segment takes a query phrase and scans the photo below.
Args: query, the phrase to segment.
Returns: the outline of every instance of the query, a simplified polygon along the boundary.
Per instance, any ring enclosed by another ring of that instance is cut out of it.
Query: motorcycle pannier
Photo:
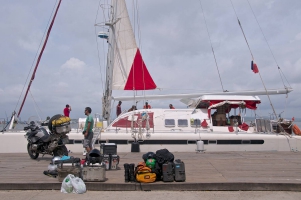
[[[61,116],[61,117],[57,119],[52,121],[53,129],[56,129],[54,130],[58,133],[64,134],[62,133],[67,133],[71,131],[71,127],[70,123],[71,119],[70,118],[65,116]]]
[[[95,166],[89,167],[91,166],[85,166],[82,171],[83,179],[84,181],[99,182],[104,182],[106,179],[106,171],[105,166]]]

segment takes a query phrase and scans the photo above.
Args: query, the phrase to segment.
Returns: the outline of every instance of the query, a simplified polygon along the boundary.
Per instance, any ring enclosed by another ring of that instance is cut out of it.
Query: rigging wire
[[[101,76],[101,80],[103,92],[104,90],[104,86],[103,75],[101,70],[102,68],[100,59],[100,55],[98,43],[98,36],[96,26],[94,26],[95,30],[95,36],[97,48],[98,55],[97,53],[98,57],[98,62]],[[95,19],[94,24],[96,24],[98,16],[99,9],[101,4],[101,0],[99,2],[99,4],[96,15]]]
[[[210,35],[207,24],[203,8],[201,1],[202,0],[199,0],[202,11],[203,16],[205,23],[207,32],[211,46],[211,48],[214,58],[215,62],[219,77],[223,93],[224,92],[225,92],[222,81],[221,76],[219,70],[219,69],[216,58],[212,43]]]
[[[233,0],[230,0],[231,3],[236,16],[240,27],[244,37],[249,49],[250,53],[252,57],[252,60],[254,60],[254,57],[251,50],[246,37],[241,24],[240,22],[237,14],[233,4],[232,1]],[[258,73],[260,77],[262,83],[266,92],[266,94],[268,98],[274,114],[278,122],[278,117],[276,113],[275,109],[270,98],[270,95],[268,93],[265,85],[261,75],[260,72],[260,70]]]
[[[255,18],[258,25],[265,40],[267,44],[275,62],[278,68],[281,79],[283,84],[286,89],[287,87],[286,88],[285,84],[283,80],[283,76],[282,78],[281,72],[283,73],[280,68],[277,61],[271,48],[263,31],[254,12],[249,1],[250,0],[247,0],[248,3],[253,14],[254,18]],[[287,80],[284,74],[283,75],[286,80]],[[291,87],[288,81],[287,82],[290,87]]]
[[[40,42],[39,46],[37,50],[34,58],[30,69],[25,82],[23,86],[22,90],[20,94],[16,105],[14,110],[16,110],[19,103],[22,95],[24,91],[26,84],[27,83],[32,70],[35,62],[37,58],[39,51],[41,48],[42,42],[43,44],[43,39],[45,36],[51,20],[57,3],[57,0],[53,7],[51,14],[46,27],[43,35],[40,41]]]
[[[279,74],[282,81],[282,83],[285,89],[286,88],[287,88],[283,80],[283,76],[285,78],[290,88],[291,88],[290,84],[287,80],[279,65],[278,64],[278,63],[271,48],[263,31],[255,14],[249,1],[250,0],[247,0],[248,3],[253,14],[254,18],[255,18],[258,25],[264,38],[269,49],[276,64],[277,65]],[[286,96],[284,112],[286,111],[287,103],[288,93]]]
[[[137,27],[138,31],[137,29],[138,35],[139,47],[141,54],[142,57],[142,51],[143,53],[142,46],[141,31],[140,24],[139,9],[139,5],[138,0],[136,2],[137,22]],[[145,91],[146,84],[145,81],[145,74],[143,64],[143,62],[141,63],[142,71],[143,81],[143,85],[144,89],[143,92],[144,98],[146,94]],[[141,60],[143,61],[143,59]]]
[[[39,107],[38,106],[31,92],[31,90],[29,90],[29,92],[32,98],[34,103],[34,107],[37,114],[40,120],[41,120],[41,118],[38,112],[37,107],[42,114],[43,114],[43,113]]]

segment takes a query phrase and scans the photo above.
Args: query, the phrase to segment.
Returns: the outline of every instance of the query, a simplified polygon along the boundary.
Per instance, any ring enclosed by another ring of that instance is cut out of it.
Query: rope
[[[218,66],[215,54],[212,43],[208,28],[206,20],[203,9],[202,5],[201,0],[199,0],[201,6],[203,17],[205,22],[206,28],[208,35],[211,46],[211,48],[214,58],[215,62],[219,77],[222,89],[222,91],[223,91],[225,92],[222,81]]]
[[[254,18],[255,18],[258,25],[261,31],[262,35],[263,35],[268,47],[269,47],[269,49],[278,68],[279,73],[283,84],[286,89],[286,86],[285,85],[282,77],[280,71],[281,70],[275,57],[270,46],[264,33],[263,32],[263,31],[254,12],[249,1],[250,0],[247,0],[248,3],[254,16]],[[287,82],[289,85],[290,86],[289,82],[287,80]],[[283,75],[285,78],[286,80],[286,77],[284,75],[283,73]]]
[[[52,17],[51,16],[52,16],[55,9],[55,5],[57,4],[57,0],[56,3],[54,5],[49,19],[43,35],[40,41],[40,43],[35,55],[35,56],[30,69],[27,76],[26,80],[24,84],[18,100],[14,110],[16,110],[19,103],[22,95],[25,88],[26,84],[27,83],[33,67],[38,54],[39,50],[41,47],[43,41],[43,37],[44,38],[47,31],[47,26],[48,28]]]
[[[249,49],[250,53],[252,57],[252,60],[254,60],[254,57],[251,50],[246,37],[241,24],[239,20],[233,4],[232,1],[233,0],[230,0],[234,11],[238,21],[240,27],[244,37]],[[261,75],[260,72],[260,70],[258,73],[260,77],[262,83],[266,92],[266,94],[268,98],[274,114],[278,122],[278,117],[275,110],[270,98],[269,94],[268,93],[265,85]]]

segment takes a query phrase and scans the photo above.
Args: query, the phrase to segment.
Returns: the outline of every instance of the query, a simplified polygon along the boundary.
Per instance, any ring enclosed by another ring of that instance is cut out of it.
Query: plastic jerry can
[[[107,170],[111,169],[110,168],[110,156],[108,155],[103,155],[103,159],[102,162],[104,163],[106,171]]]
[[[175,175],[174,177],[176,182],[184,182],[186,180],[185,167],[184,162],[180,160],[175,160],[174,163],[174,169]]]
[[[118,155],[112,155],[111,158],[111,168],[112,170],[116,170],[118,167],[119,161],[120,159]]]
[[[169,162],[162,165],[163,183],[164,182],[173,182],[174,180],[173,165],[173,163]]]

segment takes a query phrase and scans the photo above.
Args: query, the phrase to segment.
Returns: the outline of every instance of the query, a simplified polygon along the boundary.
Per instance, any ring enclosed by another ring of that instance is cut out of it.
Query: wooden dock
[[[182,153],[178,152],[174,153],[175,159],[180,159],[185,162],[186,174],[186,182],[171,182],[165,183],[160,181],[148,184],[130,183],[124,183],[124,163],[137,163],[141,161],[143,153],[120,153],[120,169],[115,171],[111,170],[106,172],[107,181],[103,182],[86,182],[87,189],[98,191],[123,191],[146,190],[203,190],[210,191],[221,190],[235,191],[239,190],[250,191],[254,190],[269,191],[275,191],[279,190],[284,191],[301,191],[301,152],[225,152],[191,153]],[[27,154],[0,154],[0,190],[59,190],[62,184],[55,178],[49,177],[44,175],[42,171],[47,170],[48,165],[51,161],[52,156],[45,156],[32,161]],[[76,154],[70,153],[70,156],[83,158],[82,154]]]

